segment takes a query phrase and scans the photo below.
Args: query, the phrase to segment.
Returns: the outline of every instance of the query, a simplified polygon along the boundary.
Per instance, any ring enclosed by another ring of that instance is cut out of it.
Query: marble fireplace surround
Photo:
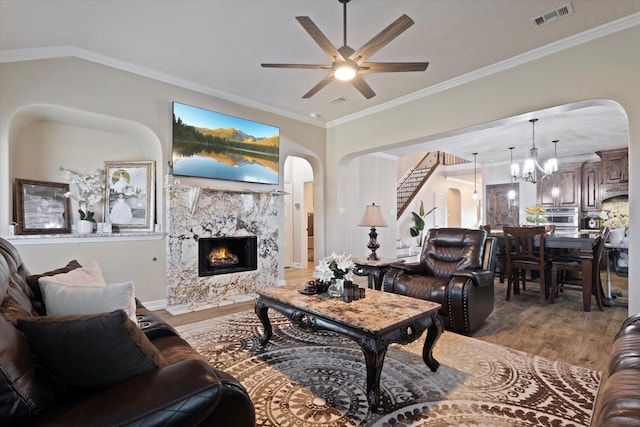
[[[193,187],[182,185],[171,185],[165,189],[167,204],[166,214],[167,234],[167,310],[173,314],[179,314],[249,300],[256,297],[255,291],[276,285],[278,273],[278,230],[280,206],[283,202],[282,193],[270,191],[230,190]],[[198,277],[198,238],[203,237],[228,237],[233,236],[257,236],[257,270],[219,275]]]

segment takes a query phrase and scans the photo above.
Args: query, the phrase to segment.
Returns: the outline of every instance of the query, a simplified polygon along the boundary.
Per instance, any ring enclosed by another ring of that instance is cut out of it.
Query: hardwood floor
[[[525,352],[604,372],[608,369],[608,356],[611,343],[621,324],[627,317],[627,307],[605,307],[603,312],[598,310],[594,301],[591,312],[583,312],[581,294],[575,291],[568,291],[561,294],[553,305],[547,304],[541,306],[537,287],[532,283],[519,295],[512,296],[511,301],[506,301],[506,284],[500,284],[496,277],[495,284],[495,309],[483,326],[470,335],[477,339],[501,345]],[[253,310],[253,301],[181,315],[173,316],[163,309],[157,312],[170,324],[175,326],[241,311]],[[303,284],[312,277],[313,270],[311,265],[309,269],[286,269],[285,278],[288,284]],[[627,279],[618,277],[612,274],[612,289],[627,293]],[[366,278],[358,277],[355,281],[361,286],[366,286]]]

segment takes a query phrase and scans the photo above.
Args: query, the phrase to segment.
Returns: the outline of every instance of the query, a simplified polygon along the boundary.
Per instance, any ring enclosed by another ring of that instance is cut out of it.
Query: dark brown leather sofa
[[[493,281],[496,245],[495,238],[487,237],[487,231],[459,228],[436,228],[427,230],[419,263],[393,264],[383,278],[384,291],[439,302],[443,306],[439,313],[442,317],[446,328],[457,332],[468,333],[480,326],[494,309],[494,288]]]
[[[594,427],[613,427],[640,426],[640,313],[628,318],[623,324],[614,339],[610,352],[608,377],[602,381],[596,402],[591,424]]]
[[[116,316],[121,313],[127,327],[153,346],[162,355],[163,365],[109,386],[90,390],[75,390],[61,385],[54,376],[39,364],[29,341],[19,328],[22,322],[32,322],[40,315],[34,306],[41,304],[27,282],[30,273],[23,263],[18,251],[6,240],[0,238],[0,331],[0,425],[9,426],[179,426],[255,426],[255,415],[253,405],[244,387],[231,376],[210,366],[175,330],[138,302],[136,313],[143,334],[122,310],[113,312]],[[54,316],[48,316],[46,320],[56,320]]]

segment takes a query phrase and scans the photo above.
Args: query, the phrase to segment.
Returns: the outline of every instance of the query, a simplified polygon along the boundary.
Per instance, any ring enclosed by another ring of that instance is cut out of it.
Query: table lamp
[[[377,260],[376,251],[380,246],[377,240],[377,236],[376,227],[386,227],[387,225],[381,215],[380,206],[373,204],[367,206],[363,217],[358,226],[363,226],[370,227],[369,240],[367,247],[371,250],[371,254],[366,258],[369,260]]]

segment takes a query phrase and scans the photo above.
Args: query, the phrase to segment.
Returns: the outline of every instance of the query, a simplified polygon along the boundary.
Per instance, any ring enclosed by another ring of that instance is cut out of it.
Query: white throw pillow
[[[134,285],[132,281],[106,285],[88,285],[84,284],[72,285],[55,282],[48,277],[38,279],[42,293],[47,315],[70,315],[103,313],[123,309],[132,320],[137,323],[135,307]]]
[[[623,244],[623,240],[625,236],[625,233],[626,229],[624,228],[614,228],[616,229],[612,229],[610,233],[609,242],[614,245],[619,245]]]
[[[97,262],[93,261],[88,266],[72,270],[66,273],[62,273],[46,277],[47,280],[59,283],[73,285],[106,285],[101,269]]]

